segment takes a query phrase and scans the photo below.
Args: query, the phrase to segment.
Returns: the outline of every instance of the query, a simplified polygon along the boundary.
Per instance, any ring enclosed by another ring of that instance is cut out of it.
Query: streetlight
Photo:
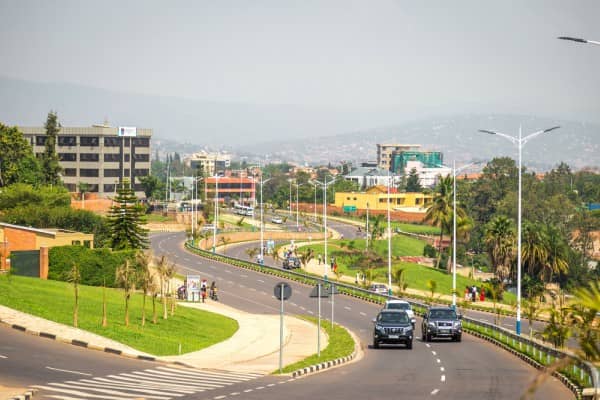
[[[295,183],[296,189],[296,230],[300,229],[299,228],[299,195],[298,190],[299,186],[300,186],[304,185],[302,184]]]
[[[460,168],[456,168],[455,160],[453,160],[453,265],[453,278],[452,305],[456,310],[456,245],[456,223],[457,219],[456,208],[456,178],[457,172],[461,171],[473,165],[481,163],[481,161],[474,162],[464,165]]]
[[[292,197],[291,193],[292,189],[292,179],[289,179],[289,214],[290,218],[292,215]]]
[[[324,191],[323,200],[324,237],[324,279],[327,279],[328,264],[327,249],[327,235],[328,237],[327,230],[327,185],[330,184],[336,180],[336,177],[334,177],[329,181],[327,181],[327,177],[325,177],[323,182],[315,180],[314,182],[322,186]]]
[[[392,233],[391,233],[390,210],[390,180],[390,172],[388,169],[387,190],[387,218],[388,252],[388,294],[391,298],[392,294],[391,273],[391,239]]]
[[[264,218],[263,191],[263,184],[267,182],[273,178],[270,178],[263,181],[262,176],[262,172],[261,170],[260,177],[260,257],[261,263],[264,262],[264,256],[263,252],[264,244],[263,246],[264,226]]]
[[[556,38],[562,40],[572,41],[580,43],[585,43],[589,44],[600,45],[600,41],[594,41],[581,38],[577,38],[571,37],[562,36]]]
[[[213,227],[213,253],[216,253],[216,238],[218,219],[218,175],[215,175],[215,189],[214,204],[215,202],[214,208],[215,206],[214,215],[215,215]]]
[[[555,126],[543,130],[532,133],[525,137],[522,137],[522,130],[519,126],[519,134],[518,138],[495,131],[485,130],[479,130],[479,132],[500,136],[510,141],[510,142],[518,146],[518,213],[518,226],[517,273],[517,309],[516,332],[519,336],[521,332],[521,185],[522,148],[528,141],[541,134],[560,128],[560,126]]]

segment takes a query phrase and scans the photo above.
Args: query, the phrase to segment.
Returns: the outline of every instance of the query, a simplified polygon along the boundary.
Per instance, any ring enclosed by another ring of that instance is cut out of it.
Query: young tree
[[[136,270],[131,264],[129,260],[125,260],[125,262],[116,269],[116,283],[124,289],[125,297],[125,326],[129,326],[129,301],[131,296],[131,292],[135,290],[136,276]]]
[[[107,314],[106,293],[106,280],[105,276],[103,280],[102,291],[102,327],[106,327],[108,326],[107,319]]]
[[[44,182],[49,185],[60,185],[60,173],[62,169],[59,164],[59,159],[56,151],[57,137],[61,127],[58,121],[56,112],[48,112],[47,120],[45,124],[46,134],[45,150],[42,154],[41,160]]]
[[[396,270],[395,270],[393,275],[394,279],[398,286],[400,295],[404,293],[408,286],[408,284],[405,279],[405,273],[406,269],[404,268],[400,268]]]
[[[73,321],[73,325],[76,329],[78,326],[78,318],[79,296],[79,288],[78,286],[81,280],[81,272],[79,264],[73,261],[72,267],[69,274],[69,281],[73,283],[74,293],[74,298]]]
[[[453,210],[452,203],[452,196],[453,178],[449,175],[441,178],[436,187],[436,193],[430,206],[427,210],[424,219],[425,222],[429,222],[440,228],[440,234],[438,248],[438,259],[436,264],[436,268],[439,268],[441,253],[443,234],[449,232],[452,225],[452,220],[451,218]]]
[[[175,265],[168,260],[165,255],[160,256],[162,257],[156,259],[155,263],[160,282],[160,290],[161,300],[163,304],[163,319],[168,319],[167,306],[167,299],[168,281],[169,277],[174,273],[175,269]]]
[[[141,226],[145,221],[144,208],[139,202],[134,193],[128,181],[125,181],[118,190],[116,198],[114,200],[114,204],[110,209],[107,222],[110,233],[108,244],[113,250],[136,249],[147,249],[149,244],[148,237],[148,231]]]
[[[145,327],[146,314],[145,310],[146,298],[147,293],[150,291],[150,287],[153,283],[153,279],[154,277],[150,265],[153,259],[153,254],[149,251],[145,252],[141,251],[138,251],[135,257],[136,269],[138,273],[138,281],[140,284],[140,288],[142,291],[142,321],[141,325]]]

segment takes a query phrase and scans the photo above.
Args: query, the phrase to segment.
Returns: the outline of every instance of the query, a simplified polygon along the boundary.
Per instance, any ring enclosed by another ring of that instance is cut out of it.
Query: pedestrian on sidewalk
[[[356,275],[355,280],[355,284],[359,285],[358,284],[360,279],[360,272],[357,272]]]
[[[207,295],[207,281],[206,279],[202,279],[201,283],[201,287],[200,287],[202,303],[204,303]]]
[[[318,254],[318,265],[321,265],[322,259],[322,258],[321,254]]]

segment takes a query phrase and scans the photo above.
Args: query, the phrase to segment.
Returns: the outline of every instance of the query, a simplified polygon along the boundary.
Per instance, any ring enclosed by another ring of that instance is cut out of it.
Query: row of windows
[[[79,176],[84,177],[99,177],[100,170],[96,169],[87,169],[83,168],[79,170]],[[121,177],[121,169],[103,169],[103,177]],[[62,170],[62,175],[66,177],[73,177],[77,176],[77,168],[66,168]],[[149,169],[133,169],[134,176],[145,176],[149,175]],[[128,169],[123,169],[123,176],[130,176],[130,170]]]
[[[133,146],[138,147],[150,147],[150,139],[145,137],[128,138],[114,137],[104,137],[104,146],[109,147],[117,147],[121,146],[121,141],[125,147]],[[79,136],[79,146],[99,147],[100,139],[98,136]],[[57,142],[58,146],[77,146],[77,136],[58,136],[58,140]],[[35,144],[39,146],[44,146],[46,142],[47,136],[35,136]]]
[[[115,192],[117,188],[117,184],[103,184],[103,192],[107,193],[111,192]],[[77,184],[65,184],[65,186],[69,192],[78,192]],[[87,191],[97,193],[99,190],[99,185],[95,184],[90,184]],[[133,187],[134,191],[143,191],[143,186],[140,184],[134,184]]]
[[[79,153],[79,161],[86,162],[99,162],[99,153]],[[77,161],[77,153],[58,153],[59,161],[65,161],[72,162]],[[121,154],[109,153],[111,154],[104,154],[104,162],[117,162],[121,161]],[[134,160],[140,162],[149,162],[149,154],[134,154]],[[125,162],[129,162],[131,157],[128,153],[123,156]],[[40,158],[42,153],[37,153],[37,157]]]

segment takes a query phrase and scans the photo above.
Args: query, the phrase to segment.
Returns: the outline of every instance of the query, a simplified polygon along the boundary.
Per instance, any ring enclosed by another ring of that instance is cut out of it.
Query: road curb
[[[539,370],[544,370],[547,368],[537,361],[524,354],[519,352],[503,343],[495,339],[475,331],[465,330],[465,332],[469,334],[485,340],[509,352]],[[576,397],[578,399],[582,398],[582,390],[569,379],[558,371],[555,371],[551,374],[562,382]]]
[[[31,390],[28,390],[22,394],[17,396],[11,397],[7,400],[31,400],[37,390],[33,389],[29,389]]]
[[[161,358],[144,354],[127,352],[109,347],[96,345],[96,344],[76,339],[71,339],[58,336],[53,333],[35,331],[24,326],[10,323],[1,319],[0,320],[0,324],[6,325],[12,328],[31,335],[49,339],[80,347],[112,354],[124,357],[146,361],[163,363],[166,364],[172,364],[195,369],[197,368],[193,366],[180,361],[165,360]]]

